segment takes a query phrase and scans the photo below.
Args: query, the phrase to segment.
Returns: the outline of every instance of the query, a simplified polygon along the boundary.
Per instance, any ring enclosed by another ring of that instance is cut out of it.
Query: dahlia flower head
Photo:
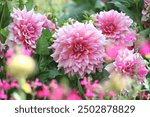
[[[109,40],[117,42],[120,41],[124,43],[128,43],[128,42],[130,43],[136,40],[135,35],[135,33],[130,27],[133,22],[132,19],[129,18],[129,16],[127,16],[123,13],[121,12],[120,14],[119,12],[114,10],[109,10],[111,11],[103,11],[99,13],[94,16],[94,23],[97,29],[102,31],[102,35],[103,33],[106,37],[106,39],[110,39]],[[131,37],[132,35],[132,39]],[[127,37],[129,38],[126,38]]]
[[[13,22],[8,26],[9,34],[8,38],[6,43],[7,43],[9,47],[14,47],[16,45],[22,45],[27,49],[28,49],[33,52],[34,52],[36,47],[36,43],[39,37],[41,36],[43,28],[47,28],[51,30],[51,31],[54,30],[55,26],[55,24],[53,24],[50,20],[49,21],[45,15],[33,13],[35,12],[33,10],[29,11],[28,12],[24,6],[24,9],[22,10],[13,8],[13,13],[11,13],[11,16],[13,20]]]
[[[136,76],[136,78],[137,78],[139,82],[143,82],[146,77],[146,76],[148,72],[147,68],[146,67],[146,63],[139,53],[134,53],[134,50],[129,50],[126,48],[127,49],[123,49],[119,50],[118,55],[113,63],[107,65],[106,68],[106,69],[110,74],[116,72],[116,73],[120,73],[125,77],[132,78]]]
[[[73,24],[64,26],[58,29],[54,35],[55,40],[51,47],[54,51],[55,52],[51,55],[53,58],[58,64],[58,69],[63,68],[65,72],[73,76],[73,75],[78,74],[78,75],[83,77],[86,74],[94,73],[96,70],[96,69],[101,70],[103,66],[104,48],[105,40],[105,36],[99,31],[94,27],[92,23],[86,24],[76,22]]]

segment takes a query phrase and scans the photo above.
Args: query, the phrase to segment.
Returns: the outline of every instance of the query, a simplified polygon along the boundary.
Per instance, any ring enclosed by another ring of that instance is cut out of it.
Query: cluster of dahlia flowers
[[[55,24],[48,20],[46,16],[38,13],[39,14],[34,13],[34,11],[33,10],[29,11],[26,10],[26,8],[22,9],[24,10],[17,9],[13,9],[13,13],[11,15],[13,22],[8,26],[9,34],[7,41],[7,44],[10,48],[15,46],[16,45],[22,45],[27,49],[33,52],[35,52],[36,44],[38,39],[41,35],[44,28],[47,28],[52,31],[53,30],[55,29]]]
[[[134,43],[136,40],[136,33],[132,30],[131,26],[133,22],[130,18],[123,13],[122,12],[120,13],[114,10],[109,10],[111,11],[103,11],[98,14],[94,15],[94,26],[91,22],[83,24],[85,23],[74,22],[76,23],[66,25],[59,28],[54,35],[55,40],[53,45],[51,46],[54,51],[52,55],[53,59],[58,63],[58,68],[63,68],[66,74],[67,73],[68,73],[73,76],[73,75],[77,74],[82,77],[86,75],[86,74],[90,74],[96,72],[97,69],[101,71],[103,67],[103,63],[105,62],[105,59],[109,59],[115,61],[111,64],[111,68],[114,72],[118,72],[121,73],[130,77],[134,77],[132,76],[136,75],[138,80],[142,81],[146,78],[145,76],[147,75],[148,71],[146,67],[146,64],[140,54],[132,52],[134,51]]]
[[[144,57],[148,59],[150,58],[150,46],[149,42],[144,42],[139,51],[136,44],[137,38],[136,32],[132,28],[132,19],[124,13],[113,10],[108,11],[101,11],[100,13],[93,15],[92,21],[87,22],[83,23],[76,21],[73,23],[62,26],[55,30],[56,31],[53,36],[54,42],[50,47],[53,51],[51,56],[57,64],[58,69],[63,69],[65,73],[71,76],[77,76],[83,79],[80,83],[84,87],[85,93],[83,96],[87,99],[118,99],[118,92],[120,93],[130,85],[126,79],[131,79],[137,81],[140,85],[144,82],[148,73],[148,67],[146,61],[142,58]],[[43,29],[47,28],[51,31],[55,29],[55,24],[52,23],[45,15],[37,14],[32,10],[28,12],[25,7],[23,10],[18,9],[14,9],[11,15],[13,22],[8,26],[9,34],[6,43],[9,47],[9,50],[4,55],[7,59],[8,72],[14,77],[15,77],[17,81],[4,81],[0,80],[0,99],[11,99],[11,96],[4,93],[11,88],[20,89],[27,94],[31,94],[33,98],[38,99],[82,99],[76,90],[67,88],[67,89],[62,85],[58,85],[56,81],[52,80],[48,85],[44,84],[37,79],[32,82],[30,81],[26,82],[26,77],[22,80],[19,79],[22,74],[25,76],[32,73],[35,68],[35,63],[31,59],[31,53],[35,53],[36,45],[39,38],[42,34]],[[102,72],[104,69],[108,71],[110,80],[111,81],[105,82],[101,86],[96,79],[93,84],[84,76],[90,76],[97,71]],[[25,47],[16,52],[12,48],[16,45],[20,45]],[[2,54],[3,44],[0,43],[0,55]],[[16,94],[12,94],[13,99],[17,99]],[[26,65],[26,60],[32,64]],[[147,96],[144,91],[141,96]]]

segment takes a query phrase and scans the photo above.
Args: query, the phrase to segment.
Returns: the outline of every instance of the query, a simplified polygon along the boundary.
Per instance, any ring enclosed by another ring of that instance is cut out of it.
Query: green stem
[[[78,78],[77,84],[79,91],[81,95],[84,95],[84,91],[83,88],[80,83],[80,79],[78,77],[77,80]]]

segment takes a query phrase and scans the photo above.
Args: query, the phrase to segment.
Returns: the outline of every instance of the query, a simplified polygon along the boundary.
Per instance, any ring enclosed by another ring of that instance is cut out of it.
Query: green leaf
[[[62,74],[56,69],[51,69],[53,70],[49,70],[49,76],[50,78],[54,78]]]
[[[99,0],[97,0],[95,4],[95,8],[97,9],[101,9],[105,6],[104,2],[103,2]]]
[[[49,30],[43,30],[42,35],[38,40],[36,50],[37,54],[44,55],[49,55],[49,49],[48,49],[50,42],[49,41],[51,37],[51,34]]]
[[[128,9],[125,5],[120,3],[121,2],[115,1],[114,1],[109,2],[115,5],[115,6],[119,8],[119,10],[123,11],[125,13],[129,16],[131,17],[129,18],[135,19],[134,14],[133,12]]]
[[[150,28],[148,28],[146,29],[141,31],[140,34],[141,36],[146,38],[147,37],[150,35]]]
[[[5,38],[7,37],[9,32],[8,33],[7,27],[4,28],[0,30],[1,35]]]
[[[4,4],[0,4],[0,29],[5,27],[9,24],[10,18],[10,13],[8,7],[6,0]]]

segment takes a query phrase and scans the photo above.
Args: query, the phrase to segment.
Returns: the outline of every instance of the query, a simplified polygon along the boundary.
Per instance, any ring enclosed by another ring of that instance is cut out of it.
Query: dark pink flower
[[[37,92],[36,96],[40,98],[48,98],[50,95],[50,91],[48,86],[44,86],[43,85],[42,90],[38,91]]]
[[[7,95],[5,94],[3,90],[0,90],[0,99],[7,99]]]

